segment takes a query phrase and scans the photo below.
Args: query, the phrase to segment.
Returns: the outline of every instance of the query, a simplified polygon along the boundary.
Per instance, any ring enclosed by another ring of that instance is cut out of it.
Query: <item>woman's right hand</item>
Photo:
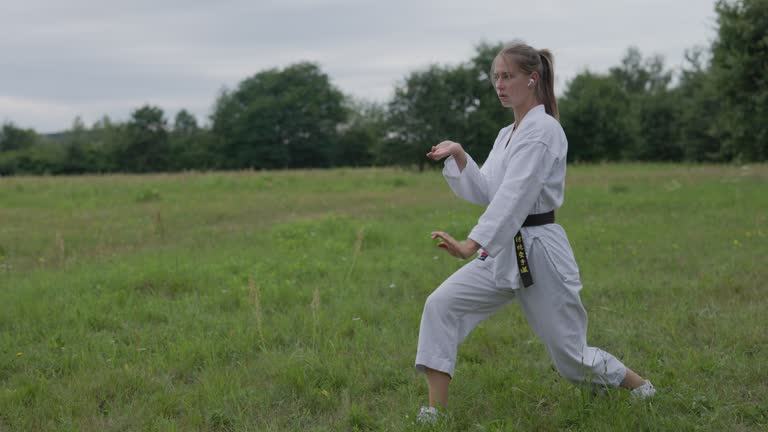
[[[431,151],[426,154],[426,156],[433,160],[438,161],[448,156],[455,155],[459,151],[463,150],[460,144],[455,142],[449,141],[444,141],[435,146],[432,146]]]

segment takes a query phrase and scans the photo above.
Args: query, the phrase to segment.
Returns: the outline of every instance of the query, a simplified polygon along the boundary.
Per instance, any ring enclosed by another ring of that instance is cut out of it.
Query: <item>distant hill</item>
[[[62,143],[68,139],[71,134],[68,130],[63,132],[59,132],[43,134],[38,135],[43,138],[50,141]]]
[[[60,132],[42,134],[39,134],[40,137],[47,141],[57,143],[66,143],[72,135],[72,131],[64,131]],[[81,131],[82,136],[87,139],[91,135],[95,135],[100,131],[86,130]]]

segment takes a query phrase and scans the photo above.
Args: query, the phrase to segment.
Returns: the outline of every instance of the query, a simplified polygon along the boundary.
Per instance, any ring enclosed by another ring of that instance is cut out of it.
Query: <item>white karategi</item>
[[[488,255],[486,259],[475,258],[454,273],[429,296],[424,307],[420,328],[415,369],[426,373],[426,367],[454,375],[457,347],[477,324],[512,300],[517,300],[534,332],[545,345],[556,368],[568,381],[613,386],[619,386],[625,375],[626,367],[611,354],[587,345],[587,316],[579,297],[582,286],[573,253],[565,232],[559,224],[551,224],[520,228],[528,215],[545,213],[559,208],[563,203],[567,140],[559,122],[546,113],[543,105],[537,105],[526,114],[519,128],[513,132],[513,124],[501,130],[485,163],[480,169],[468,154],[466,167],[460,172],[453,156],[446,158],[443,174],[451,188],[459,198],[488,207],[467,237],[478,243]],[[523,288],[516,259],[514,236],[521,232],[534,284]]]

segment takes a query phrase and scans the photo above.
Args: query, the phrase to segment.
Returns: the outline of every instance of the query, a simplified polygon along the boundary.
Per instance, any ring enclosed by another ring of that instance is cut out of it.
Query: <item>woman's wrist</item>
[[[454,158],[458,158],[464,153],[463,148],[460,143],[453,143],[451,150],[451,154]]]
[[[476,253],[481,247],[481,245],[473,240],[469,238],[468,237],[465,241],[466,246],[467,245],[470,252],[468,256],[470,256]]]

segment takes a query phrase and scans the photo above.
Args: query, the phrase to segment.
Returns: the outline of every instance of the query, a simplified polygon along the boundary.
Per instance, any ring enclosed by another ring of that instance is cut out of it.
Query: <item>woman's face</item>
[[[495,89],[501,103],[505,107],[513,107],[521,104],[533,90],[533,86],[529,87],[528,85],[531,75],[520,70],[515,62],[507,61],[502,57],[497,57],[494,63],[494,67],[493,80]]]

